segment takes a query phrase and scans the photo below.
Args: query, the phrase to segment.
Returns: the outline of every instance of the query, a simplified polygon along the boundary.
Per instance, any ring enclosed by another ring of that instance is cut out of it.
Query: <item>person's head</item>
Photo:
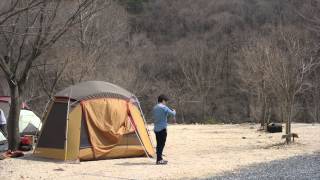
[[[169,100],[169,99],[166,95],[162,94],[158,97],[158,103],[161,103],[166,104]]]

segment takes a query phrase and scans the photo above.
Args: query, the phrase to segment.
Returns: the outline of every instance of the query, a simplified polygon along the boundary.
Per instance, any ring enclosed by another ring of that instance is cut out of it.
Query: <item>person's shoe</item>
[[[161,161],[157,161],[156,164],[159,165],[165,165],[169,162],[165,160],[159,160]]]

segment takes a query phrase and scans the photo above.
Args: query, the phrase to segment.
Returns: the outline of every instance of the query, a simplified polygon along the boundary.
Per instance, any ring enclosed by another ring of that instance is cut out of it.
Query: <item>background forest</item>
[[[282,122],[289,117],[295,122],[320,122],[320,70],[318,65],[320,54],[320,1],[314,0],[294,1],[282,0],[196,0],[159,0],[106,0],[95,3],[80,16],[80,21],[67,32],[32,64],[31,71],[22,97],[38,114],[42,115],[46,103],[57,92],[72,84],[89,80],[98,80],[111,82],[123,87],[136,94],[140,100],[148,121],[153,122],[149,115],[159,93],[167,94],[172,98],[170,103],[178,112],[177,123],[221,123],[264,122],[268,121]],[[8,86],[1,74],[0,95],[10,95]],[[88,18],[81,18],[92,11],[98,12]],[[1,26],[1,35],[5,34],[7,26]],[[67,12],[69,0],[66,4],[61,11]],[[63,12],[59,16],[64,17]]]

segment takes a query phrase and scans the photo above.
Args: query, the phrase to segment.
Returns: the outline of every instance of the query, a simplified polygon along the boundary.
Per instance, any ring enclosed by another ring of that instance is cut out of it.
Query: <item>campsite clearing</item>
[[[293,124],[293,132],[298,133],[300,137],[291,145],[283,145],[282,133],[275,133],[273,134],[257,131],[259,125],[241,124],[237,125],[171,125],[168,129],[168,140],[164,152],[165,158],[169,160],[169,164],[165,166],[155,165],[155,162],[145,158],[129,158],[108,160],[90,161],[75,163],[52,160],[35,157],[28,153],[24,158],[8,159],[0,161],[0,179],[73,179],[77,178],[86,179],[169,179],[200,178],[211,177],[226,172],[231,172],[244,167],[258,163],[267,163],[274,160],[286,159],[295,156],[312,154],[316,152],[320,152],[320,141],[319,137],[320,129],[320,124]],[[155,144],[154,134],[151,132]]]

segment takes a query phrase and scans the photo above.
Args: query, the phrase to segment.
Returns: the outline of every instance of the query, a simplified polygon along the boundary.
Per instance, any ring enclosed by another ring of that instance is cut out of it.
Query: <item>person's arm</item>
[[[173,109],[169,109],[171,108],[166,107],[166,111],[170,114],[169,115],[175,116],[176,115],[176,111]]]
[[[172,123],[175,124],[176,124],[176,117],[175,119],[176,111],[175,110],[168,107],[166,107],[166,110],[169,115],[173,117],[172,119]]]

